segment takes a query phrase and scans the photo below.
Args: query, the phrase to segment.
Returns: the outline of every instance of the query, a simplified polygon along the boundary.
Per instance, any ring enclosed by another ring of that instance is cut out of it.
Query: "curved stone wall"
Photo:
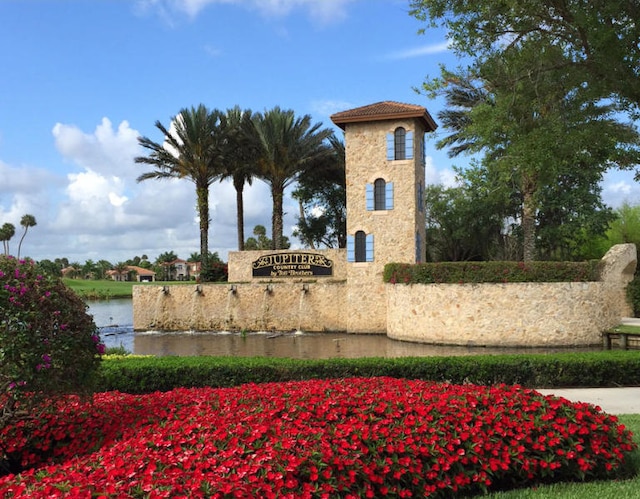
[[[584,346],[601,344],[603,331],[619,324],[622,317],[631,315],[631,309],[626,297],[626,285],[632,280],[636,265],[636,249],[633,244],[614,246],[603,259],[602,281],[578,283],[439,284],[419,285],[386,284],[387,308],[387,335],[394,339],[424,343],[478,346],[532,347],[549,346]]]
[[[424,343],[477,346],[533,347],[546,346],[583,346],[601,344],[603,330],[619,324],[620,318],[626,314],[621,306],[626,304],[624,290],[616,289],[601,282],[582,283],[547,283],[477,284],[387,285],[387,335],[394,339]]]

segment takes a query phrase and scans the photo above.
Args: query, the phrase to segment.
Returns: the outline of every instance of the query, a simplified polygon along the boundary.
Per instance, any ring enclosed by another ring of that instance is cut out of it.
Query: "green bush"
[[[307,360],[257,357],[253,358],[213,357],[123,357],[104,360],[100,368],[99,387],[101,391],[113,390],[130,393],[149,393],[155,391],[166,391],[179,387],[229,387],[247,383],[277,382],[313,379],[385,376],[457,383],[472,383],[484,385],[504,384],[517,384],[532,388],[589,386],[594,387],[640,385],[640,355],[632,351],[608,351],[578,353],[444,357],[373,358]]]
[[[640,317],[640,266],[638,266],[633,281],[630,282],[627,287],[627,295],[632,306],[633,310],[634,317]]]
[[[11,420],[27,415],[29,407],[43,397],[78,391],[88,387],[100,362],[100,354],[104,348],[99,338],[97,329],[91,316],[86,313],[86,304],[57,278],[50,275],[40,275],[33,262],[20,260],[10,257],[0,256],[0,405],[3,409],[0,419],[0,429]]]
[[[384,282],[395,284],[418,284],[447,283],[453,284],[474,283],[504,283],[527,282],[575,282],[598,281],[600,272],[600,261],[594,260],[586,262],[554,262],[542,261],[526,262],[500,261],[474,262],[445,262],[414,264],[391,263],[386,265],[384,271]]]

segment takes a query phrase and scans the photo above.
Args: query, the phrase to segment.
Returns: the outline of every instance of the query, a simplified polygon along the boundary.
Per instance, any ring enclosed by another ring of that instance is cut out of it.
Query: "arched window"
[[[397,127],[394,132],[394,160],[404,160],[406,157],[406,144],[405,146],[406,132],[403,127]]]
[[[387,182],[382,178],[377,178],[373,184],[366,184],[365,195],[366,207],[367,211],[380,210],[392,210],[394,207],[394,182]]]
[[[374,181],[374,210],[386,210],[386,195],[385,197],[386,189],[386,183],[384,179],[379,178]]]
[[[406,160],[413,159],[414,155],[413,146],[413,131],[407,131],[402,127],[397,127],[393,133],[387,133],[387,161],[400,160]]]
[[[366,256],[366,235],[364,231],[357,231],[355,234],[355,262],[363,262],[367,261]]]
[[[347,262],[374,262],[374,238],[373,234],[367,234],[363,231],[358,231],[353,235],[347,235]]]

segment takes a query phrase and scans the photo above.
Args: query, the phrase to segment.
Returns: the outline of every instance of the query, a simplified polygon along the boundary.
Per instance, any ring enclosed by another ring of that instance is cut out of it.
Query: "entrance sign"
[[[273,278],[284,277],[302,277],[331,276],[333,273],[333,261],[322,255],[314,253],[302,252],[283,252],[264,255],[252,262],[252,277],[269,277]]]

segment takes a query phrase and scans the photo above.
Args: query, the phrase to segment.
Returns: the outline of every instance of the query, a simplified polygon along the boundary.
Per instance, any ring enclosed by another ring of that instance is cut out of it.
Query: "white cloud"
[[[52,130],[56,147],[64,158],[87,170],[105,174],[127,177],[136,176],[135,171],[140,168],[135,166],[133,158],[142,152],[137,139],[140,134],[137,130],[130,128],[128,121],[122,121],[115,131],[111,122],[106,116],[91,134],[84,132],[74,125],[56,123]]]
[[[434,164],[433,158],[431,156],[427,156],[425,162],[425,169],[426,185],[441,185],[444,187],[454,187],[460,184],[457,180],[456,174],[453,170],[449,169],[438,170]]]
[[[640,184],[634,179],[635,171],[629,171],[609,170],[604,176],[602,184],[602,197],[604,202],[608,205],[614,208],[618,208],[625,202],[629,203],[633,205],[640,204]]]
[[[62,191],[64,196],[52,218],[49,241],[56,244],[56,252],[39,258],[52,258],[63,256],[83,262],[87,259],[107,259],[113,263],[131,258],[137,254],[146,253],[152,259],[164,251],[174,251],[184,259],[194,252],[200,252],[199,223],[197,215],[194,184],[187,179],[148,180],[138,183],[136,177],[152,168],[148,165],[135,164],[134,158],[145,153],[138,144],[139,133],[125,121],[115,129],[106,117],[92,132],[88,133],[73,125],[57,123],[53,130],[56,147],[66,162],[78,166],[82,171],[67,174],[67,182]],[[215,183],[211,186],[209,200],[210,218],[209,245],[211,251],[217,251],[224,260],[228,252],[237,248],[236,205],[235,189],[230,181]],[[245,225],[246,237],[250,235],[255,225],[260,224],[270,229],[271,199],[268,185],[256,179],[251,186],[247,185],[244,190]],[[285,206],[285,228],[295,222],[296,207]]]
[[[169,12],[174,11],[182,12],[191,18],[195,18],[203,9],[216,4],[230,4],[244,7],[252,11],[257,11],[267,16],[276,17],[283,17],[288,15],[295,9],[302,9],[307,10],[310,18],[320,24],[326,24],[340,21],[346,18],[347,12],[347,5],[356,0],[137,0],[137,10],[144,12],[154,10],[163,18],[168,20],[170,16]]]
[[[624,181],[620,181],[612,184],[608,186],[608,191],[613,194],[622,195],[626,195],[630,194],[632,190],[632,185]]]
[[[353,108],[355,106],[349,102],[345,101],[335,100],[315,100],[317,101],[312,101],[310,105],[312,112],[321,116],[326,116],[328,117],[335,113]]]
[[[386,59],[390,59],[394,60],[399,59],[404,59],[415,58],[447,52],[450,48],[449,42],[441,42],[441,43],[422,46],[391,53],[386,56]]]
[[[63,185],[63,180],[44,170],[27,166],[17,168],[0,161],[0,225],[11,222],[16,228],[16,236],[18,240],[22,233],[20,222],[23,215],[30,214],[36,218],[37,227],[29,230],[29,236],[25,239],[22,249],[22,256],[28,253],[50,219],[52,211],[51,207],[52,201],[49,190]],[[17,249],[17,241],[10,241],[10,247],[12,251]]]

